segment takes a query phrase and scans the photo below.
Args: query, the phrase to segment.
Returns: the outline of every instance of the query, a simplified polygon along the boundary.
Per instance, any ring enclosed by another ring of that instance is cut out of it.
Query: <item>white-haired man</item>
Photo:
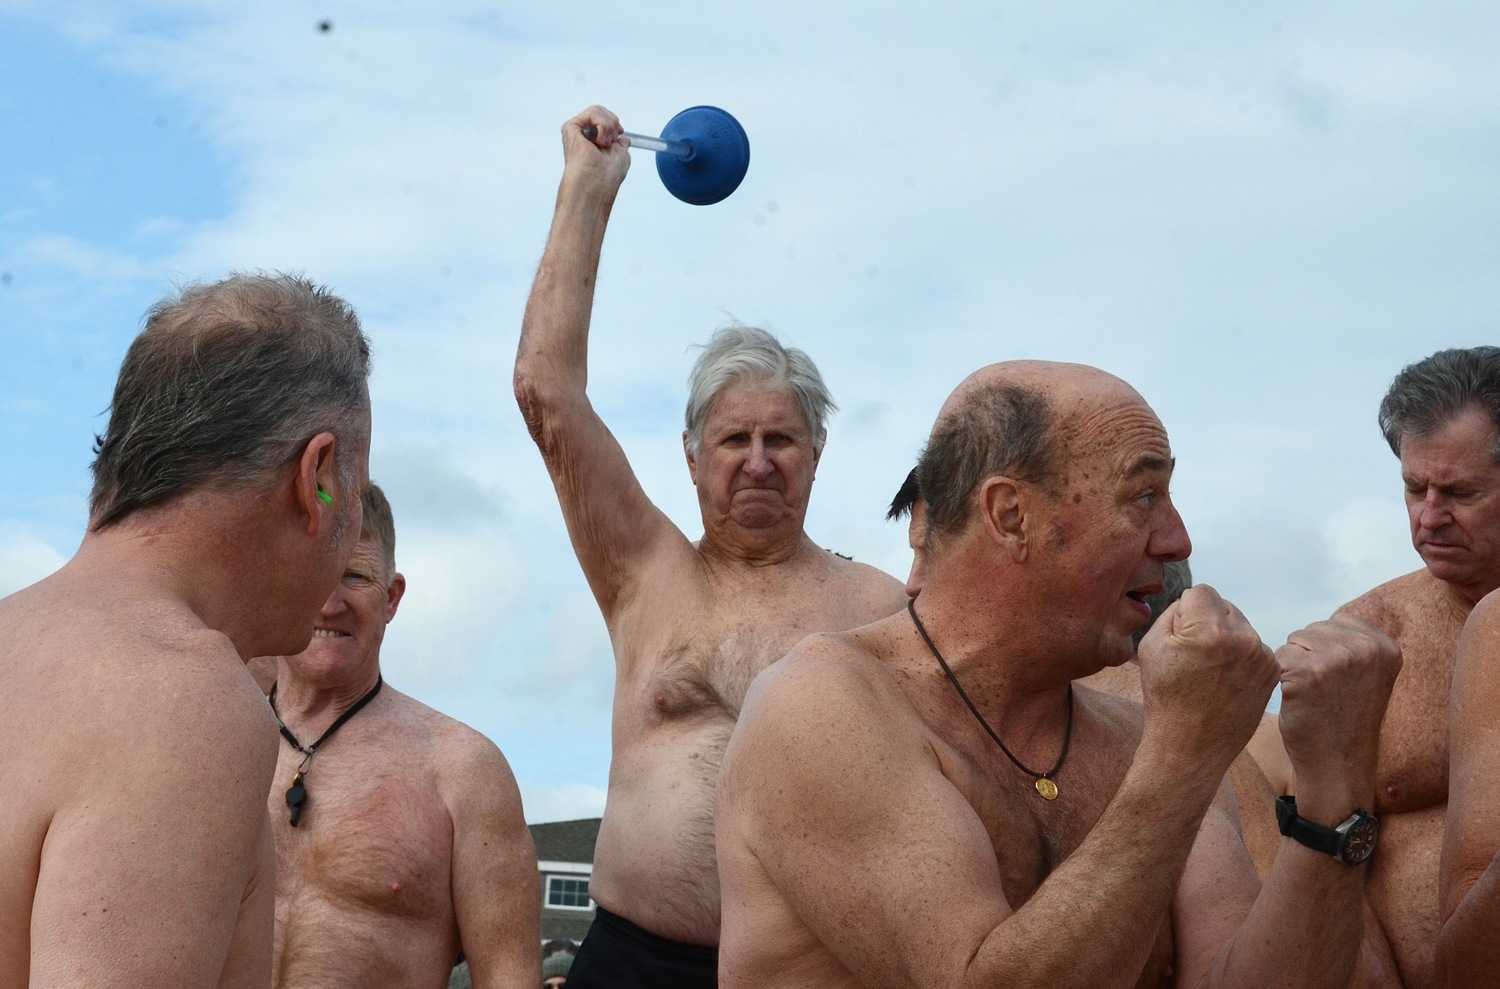
[[[598,916],[569,973],[569,989],[599,986],[715,986],[720,909],[713,830],[713,804],[719,761],[751,679],[807,634],[855,627],[892,614],[905,599],[895,578],[819,548],[802,528],[832,402],[811,360],[760,330],[738,327],[716,333],[694,368],[683,441],[690,475],[697,489],[705,532],[693,543],[648,499],[619,445],[591,406],[586,393],[587,343],[595,278],[609,212],[630,164],[618,118],[593,106],[563,125],[565,164],[553,225],[526,313],[515,371],[516,396],[554,482],[577,556],[609,628],[618,666],[608,805],[599,836],[591,885]]]

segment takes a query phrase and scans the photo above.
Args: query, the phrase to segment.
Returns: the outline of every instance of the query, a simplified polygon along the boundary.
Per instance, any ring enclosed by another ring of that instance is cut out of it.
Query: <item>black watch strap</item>
[[[1276,799],[1275,806],[1279,830],[1282,835],[1292,838],[1308,848],[1334,856],[1338,855],[1340,840],[1340,834],[1334,829],[1312,823],[1298,816],[1295,799],[1291,796],[1281,796]]]
[[[1357,810],[1337,828],[1331,828],[1308,821],[1298,815],[1295,797],[1281,796],[1275,800],[1275,809],[1280,833],[1313,850],[1328,854],[1348,865],[1358,865],[1370,857],[1378,837],[1378,821],[1361,810]]]

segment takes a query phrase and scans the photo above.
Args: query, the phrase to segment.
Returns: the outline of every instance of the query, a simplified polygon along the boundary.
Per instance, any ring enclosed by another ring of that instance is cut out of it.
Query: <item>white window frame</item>
[[[562,881],[583,882],[585,891],[587,891],[589,875],[547,875],[544,902],[546,909],[565,911],[587,912],[594,910],[594,902],[590,896],[586,905],[582,906],[572,905],[565,905],[552,902],[552,896],[555,880],[560,884]]]

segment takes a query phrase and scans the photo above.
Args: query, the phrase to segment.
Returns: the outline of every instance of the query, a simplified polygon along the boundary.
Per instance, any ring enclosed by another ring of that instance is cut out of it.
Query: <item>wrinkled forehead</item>
[[[351,569],[369,569],[383,573],[391,569],[391,563],[387,547],[377,533],[365,528],[351,553],[347,566]]]
[[[1105,479],[1153,474],[1171,476],[1175,463],[1167,431],[1152,407],[1139,394],[1122,381],[1118,387],[1105,389],[1091,395],[1078,395],[1058,407],[1056,421],[1060,448],[1072,472],[1092,475],[1096,470],[1104,473]]]
[[[773,421],[785,424],[789,418],[804,427],[808,427],[806,416],[796,395],[790,386],[763,375],[741,375],[728,382],[716,392],[707,410],[705,421],[710,424],[717,421],[732,420],[741,424]]]

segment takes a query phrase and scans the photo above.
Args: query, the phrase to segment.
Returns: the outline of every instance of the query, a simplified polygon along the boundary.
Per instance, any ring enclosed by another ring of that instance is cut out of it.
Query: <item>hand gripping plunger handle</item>
[[[622,135],[629,138],[632,147],[655,152],[668,154],[686,160],[691,159],[694,154],[694,147],[686,142],[670,140],[627,132]],[[583,136],[592,142],[597,136],[597,128],[593,125],[587,125],[582,128]]]

